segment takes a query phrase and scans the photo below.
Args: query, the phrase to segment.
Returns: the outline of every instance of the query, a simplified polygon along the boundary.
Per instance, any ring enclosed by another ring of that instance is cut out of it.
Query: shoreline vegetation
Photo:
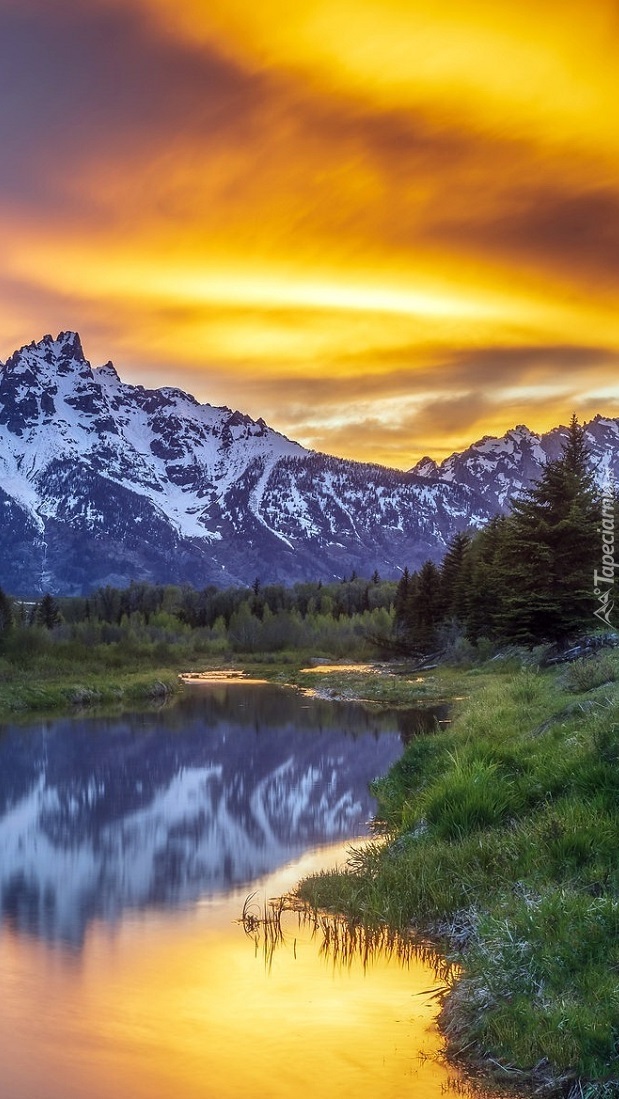
[[[329,585],[306,583],[289,590],[278,584],[263,588],[256,582],[251,589],[207,589],[200,591],[169,585],[132,584],[128,589],[102,588],[85,597],[56,598],[47,593],[39,602],[8,597],[0,588],[0,716],[164,697],[180,689],[179,674],[196,668],[250,665],[274,679],[280,669],[300,668],[313,653],[328,653],[327,659],[367,660],[377,654],[371,638],[391,634],[396,583],[375,577],[368,581],[354,577]]]
[[[413,737],[388,775],[373,783],[382,835],[352,854],[346,869],[315,875],[299,884],[295,897],[315,911],[344,915],[350,927],[380,934],[387,930],[435,947],[452,967],[439,1018],[448,1057],[478,1074],[482,1083],[527,1094],[603,1099],[619,1096],[619,695],[619,654],[612,651],[543,671],[530,660],[518,669],[513,658],[458,673],[453,685],[466,697],[455,703],[452,724]],[[446,684],[449,669],[430,673]]]

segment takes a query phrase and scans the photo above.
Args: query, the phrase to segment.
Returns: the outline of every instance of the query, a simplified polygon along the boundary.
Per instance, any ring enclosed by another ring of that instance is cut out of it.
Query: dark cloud
[[[347,395],[354,398],[412,394],[438,388],[448,391],[473,388],[485,391],[491,391],[532,380],[551,380],[559,384],[562,378],[573,377],[575,381],[586,369],[607,368],[614,379],[619,360],[619,351],[604,346],[560,344],[551,345],[487,346],[462,350],[415,344],[409,347],[387,348],[376,347],[366,353],[337,359],[337,369],[330,379],[306,377],[300,380],[290,380],[290,386],[297,386],[301,403],[315,399],[321,389],[339,399]],[[380,371],[369,371],[370,364],[380,365]],[[339,371],[347,370],[351,376],[341,376]]]
[[[546,186],[511,191],[502,196],[505,212],[497,216],[484,216],[483,211],[473,209],[467,219],[446,219],[429,228],[428,235],[452,248],[464,246],[475,251],[495,254],[513,260],[527,260],[535,266],[557,268],[569,279],[580,281],[585,273],[587,278],[604,283],[612,282],[619,288],[619,189],[601,188],[573,190],[568,186]]]
[[[450,436],[458,432],[467,433],[486,419],[493,403],[485,394],[479,391],[471,391],[461,396],[455,397],[444,396],[424,404],[414,417],[412,425],[416,439],[422,436]]]
[[[619,351],[598,346],[558,346],[482,347],[473,350],[447,352],[443,349],[425,349],[426,365],[419,364],[419,348],[376,350],[376,361],[398,363],[400,368],[372,374],[361,367],[352,376],[342,376],[335,368],[328,379],[321,376],[246,378],[243,383],[244,404],[253,415],[262,415],[305,443],[332,453],[358,454],[360,438],[371,440],[372,451],[388,464],[398,464],[402,451],[409,451],[411,462],[425,452],[437,452],[437,438],[457,438],[466,446],[474,433],[483,431],[483,424],[501,412],[515,422],[534,413],[538,424],[542,416],[552,419],[559,400],[565,417],[574,409],[580,414],[599,411],[599,402],[582,403],[582,374],[595,369],[598,389],[606,376],[609,386],[615,385]],[[398,397],[402,402],[402,415],[379,418],[364,412],[372,403]],[[223,373],[209,378],[219,393],[230,392]],[[330,421],[340,407],[349,422],[340,427],[332,427]],[[554,390],[532,400],[528,389],[538,385]],[[604,402],[605,411],[612,413],[616,403]],[[504,389],[511,389],[510,404],[505,403]],[[445,395],[424,400],[424,395],[434,392]],[[516,395],[519,388],[524,392],[521,398]],[[319,428],[321,417],[327,426]],[[416,397],[424,402],[412,404]],[[408,359],[411,365],[401,366]]]
[[[619,363],[619,353],[616,349],[597,345],[545,344],[521,345],[514,346],[491,345],[461,350],[439,347],[412,345],[408,348],[376,348],[359,356],[350,356],[340,361],[340,365],[357,366],[359,391],[375,386],[379,391],[382,384],[391,391],[407,386],[420,390],[438,386],[448,389],[473,386],[482,389],[494,389],[530,379],[551,378],[555,380],[571,375],[576,377],[588,368],[601,367],[616,368]],[[377,374],[366,373],[368,362],[400,367]]]
[[[470,438],[471,432],[484,422],[493,405],[482,393],[472,392],[457,398],[446,397],[428,401],[419,408],[412,409],[395,421],[370,415],[340,426],[317,427],[310,424],[304,427],[303,441],[315,448],[336,455],[353,456],[358,450],[359,437],[371,438],[373,452],[383,464],[398,465],[397,457],[408,453],[411,464],[429,447],[436,452],[436,438]]]
[[[14,198],[33,197],[45,202],[56,178],[66,177],[88,160],[126,155],[149,143],[172,148],[180,136],[188,134],[207,143],[223,134],[246,140],[256,105],[260,100],[260,78],[242,71],[212,51],[158,38],[143,16],[127,6],[101,6],[94,0],[87,3],[58,0],[43,5],[26,1],[18,5],[4,1],[0,6],[0,145],[2,149],[0,188]]]
[[[559,389],[564,379],[571,378],[580,384],[583,372],[589,369],[605,367],[614,371],[619,363],[619,352],[615,349],[591,345],[556,344],[548,346],[540,345],[497,347],[492,346],[452,353],[446,360],[441,369],[447,373],[450,379],[496,389],[516,383],[537,382],[553,382]]]
[[[548,256],[563,267],[577,271],[584,266],[598,273],[604,273],[615,279],[619,279],[619,191],[596,189],[576,194],[545,190],[528,195],[527,207],[515,218],[506,219],[502,228],[505,242],[515,248],[534,252],[542,260]]]
[[[597,396],[585,399],[581,397],[574,403],[574,411],[582,418],[591,415],[602,415],[611,417],[615,417],[619,416],[619,396],[614,396],[606,397],[603,401]],[[600,410],[603,404],[603,411]]]
[[[338,97],[326,99],[317,94],[310,97],[299,95],[298,88],[293,100],[300,123],[306,131],[320,133],[338,149],[344,148],[366,157],[378,170],[387,173],[389,185],[393,185],[393,168],[399,164],[402,173],[408,175],[410,182],[415,182],[412,173],[425,169],[434,172],[438,169],[448,170],[454,166],[475,159],[491,143],[494,149],[496,139],[472,130],[466,130],[450,121],[434,117],[421,108],[390,108],[378,109],[371,103],[340,93]]]
[[[303,442],[311,447],[336,456],[350,456],[358,451],[358,444],[360,432],[366,438],[371,438],[374,453],[383,453],[382,461],[389,465],[387,456],[391,453],[400,451],[404,448],[410,448],[414,430],[415,416],[405,417],[396,424],[374,416],[360,418],[356,421],[337,427],[327,426],[319,428],[311,425],[306,428]]]

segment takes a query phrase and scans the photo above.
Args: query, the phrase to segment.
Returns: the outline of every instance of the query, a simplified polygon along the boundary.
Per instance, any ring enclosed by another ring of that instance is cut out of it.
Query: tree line
[[[256,579],[250,587],[192,589],[188,586],[156,585],[136,581],[123,590],[107,585],[85,596],[62,598],[47,593],[39,602],[26,603],[13,600],[0,589],[0,654],[7,655],[12,648],[29,648],[23,635],[45,631],[53,640],[78,642],[88,648],[101,644],[170,645],[191,641],[197,653],[214,654],[227,651],[251,653],[291,650],[314,650],[337,655],[370,655],[371,638],[391,636],[396,581],[382,580],[377,572],[368,580],[353,575],[333,583],[315,582],[299,583],[289,588],[279,584],[263,585]]]

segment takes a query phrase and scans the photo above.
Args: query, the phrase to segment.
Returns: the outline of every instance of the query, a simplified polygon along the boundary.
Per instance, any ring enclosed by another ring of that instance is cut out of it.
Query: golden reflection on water
[[[113,931],[101,924],[93,925],[81,954],[64,953],[5,930],[0,937],[0,1057],[3,1068],[3,1094],[12,1099],[216,1099],[285,1099],[298,1090],[328,1099],[368,1095],[375,1099],[426,1099],[453,1094],[447,1069],[435,1059],[441,1043],[432,1021],[437,1006],[428,991],[441,983],[429,966],[414,958],[406,968],[395,959],[374,958],[366,968],[358,957],[340,966],[320,952],[320,941],[290,913],[284,924],[285,939],[268,964],[238,923],[246,890],[198,905],[184,912],[134,915]],[[303,858],[258,884],[258,894],[266,899],[288,889],[315,866],[342,863],[346,849],[339,845]]]
[[[330,664],[326,663],[307,667],[300,669],[300,674],[313,673],[318,673],[320,674],[331,673],[357,672],[362,673],[375,673],[379,674],[380,671],[375,664],[361,664],[357,663],[347,664]]]

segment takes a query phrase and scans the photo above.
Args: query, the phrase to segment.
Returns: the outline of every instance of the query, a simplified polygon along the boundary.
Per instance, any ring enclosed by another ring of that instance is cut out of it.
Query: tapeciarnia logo
[[[615,561],[615,519],[614,515],[615,499],[615,482],[613,473],[609,473],[603,492],[601,526],[597,528],[601,538],[601,570],[593,569],[594,594],[597,598],[598,606],[594,611],[594,615],[608,626],[613,626],[610,617],[614,607],[614,594],[615,572],[617,565]]]

